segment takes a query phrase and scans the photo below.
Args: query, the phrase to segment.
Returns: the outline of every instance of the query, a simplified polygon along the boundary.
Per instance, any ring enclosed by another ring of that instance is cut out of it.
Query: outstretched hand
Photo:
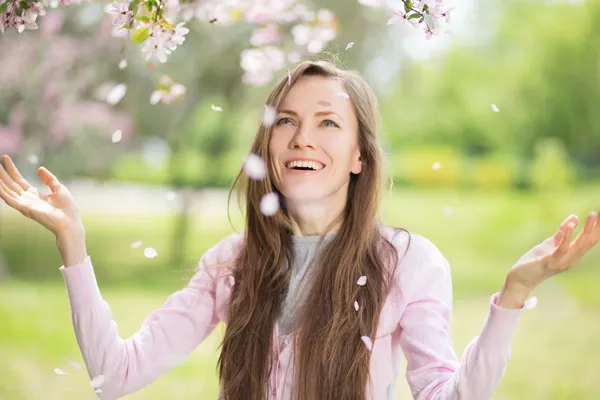
[[[576,215],[571,215],[562,222],[556,233],[531,249],[518,260],[508,273],[506,284],[513,292],[521,292],[526,297],[537,286],[550,277],[574,267],[588,251],[598,244],[600,240],[600,219],[597,212],[592,212],[588,215],[584,228],[573,242],[574,231],[580,221]]]

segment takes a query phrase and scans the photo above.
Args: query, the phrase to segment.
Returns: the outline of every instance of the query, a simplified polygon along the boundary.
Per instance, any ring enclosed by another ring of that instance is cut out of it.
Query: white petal
[[[537,297],[534,296],[526,300],[524,304],[524,309],[528,310],[532,309],[536,307],[538,303]]]
[[[491,104],[491,107],[494,112],[499,112],[499,111],[498,107],[494,104]]]
[[[449,216],[453,215],[453,211],[450,206],[444,206],[444,207],[443,211],[445,215]]]
[[[37,165],[39,162],[39,157],[35,154],[32,153],[27,156],[27,158],[28,162],[34,165]]]
[[[354,303],[354,307],[357,312],[359,309],[359,305],[358,301],[355,301]]]
[[[403,16],[398,15],[394,15],[387,21],[387,25],[394,25],[403,20],[404,19]]]
[[[349,50],[350,49],[354,46],[355,42],[349,42],[347,45],[345,50]]]
[[[118,65],[118,68],[122,70],[126,68],[128,64],[128,61],[125,59],[124,59],[120,61]]]
[[[92,388],[98,389],[99,388],[103,385],[105,379],[104,375],[99,375],[97,376],[91,380],[90,384]]]
[[[107,103],[114,105],[118,104],[122,99],[126,93],[127,89],[126,85],[124,84],[119,84],[115,86],[108,92],[106,99]]]
[[[360,277],[357,282],[357,285],[362,286],[364,286],[365,285],[367,281],[367,277],[363,275],[363,276]]]
[[[267,105],[265,105],[265,109],[263,113],[262,120],[262,122],[265,127],[269,127],[273,125],[275,122],[277,116],[277,112],[274,107]]]
[[[256,180],[264,179],[266,175],[266,167],[264,161],[260,157],[253,153],[249,153],[244,161],[243,168],[244,171],[249,178]]]
[[[122,137],[122,132],[121,130],[117,130],[112,136],[112,142],[115,143],[121,141]]]
[[[135,241],[137,242],[133,242],[130,246],[132,248],[138,248],[144,243],[141,241]]]
[[[157,251],[153,248],[145,248],[144,251],[144,255],[148,258],[153,258],[157,256],[158,255]]]
[[[372,351],[372,348],[373,344],[371,339],[367,336],[361,336],[361,340],[362,340],[369,351]]]
[[[218,111],[219,112],[223,111],[222,107],[214,105],[213,103],[211,106],[211,107],[214,111]]]
[[[73,360],[69,359],[64,360],[67,361],[74,369],[78,370],[78,371],[82,369],[81,365],[77,362]]]
[[[441,167],[441,163],[439,162],[434,162],[436,163],[432,164],[432,168],[435,169],[439,169]]]
[[[69,375],[69,373],[58,368],[55,368],[54,371],[57,375]]]
[[[262,197],[260,203],[259,207],[262,214],[266,216],[272,216],[278,211],[279,207],[279,200],[277,194],[272,192],[267,194]]]
[[[150,102],[152,105],[156,105],[161,99],[163,96],[163,92],[159,90],[155,90],[151,95]]]
[[[349,95],[347,93],[343,92],[337,92],[333,95],[340,97],[345,97],[345,98],[349,99]]]

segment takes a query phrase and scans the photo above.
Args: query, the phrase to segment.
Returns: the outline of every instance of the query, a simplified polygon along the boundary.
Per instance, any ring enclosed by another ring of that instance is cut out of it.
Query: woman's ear
[[[358,174],[362,171],[362,167],[363,161],[362,163],[362,158],[359,153],[357,158],[353,161],[353,164],[351,169],[351,173],[354,174]]]

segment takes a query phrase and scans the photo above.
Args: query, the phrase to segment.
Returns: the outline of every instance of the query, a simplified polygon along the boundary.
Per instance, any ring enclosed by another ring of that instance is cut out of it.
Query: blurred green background
[[[382,219],[386,224],[407,228],[432,240],[451,262],[454,286],[454,338],[458,356],[480,329],[488,312],[490,296],[501,288],[506,272],[523,253],[553,233],[565,217],[572,213],[584,220],[588,212],[600,209],[600,29],[600,1],[455,1],[454,36],[427,40],[412,27],[386,26],[387,14],[350,1],[330,0],[312,3],[333,10],[339,19],[339,35],[318,58],[337,59],[342,66],[361,71],[379,95],[388,180],[382,205]],[[58,56],[50,46],[23,69],[34,73],[14,84],[0,78],[0,122],[10,123],[15,108],[25,112],[24,137],[19,149],[9,153],[26,176],[36,183],[35,170],[40,164],[50,168],[72,191],[81,207],[87,232],[88,247],[104,298],[110,303],[121,336],[128,337],[137,330],[148,313],[161,306],[167,296],[186,284],[203,252],[234,230],[243,230],[242,219],[234,201],[231,208],[233,228],[227,219],[226,190],[242,162],[259,121],[268,87],[242,85],[238,54],[247,44],[249,26],[224,27],[197,25],[163,69],[188,87],[185,100],[166,105],[151,106],[148,100],[157,71],[136,65],[139,49],[126,49],[131,65],[123,71],[113,68],[124,55],[119,44],[96,49],[94,62],[79,57],[65,72],[75,77],[90,71],[96,81],[119,81],[128,84],[127,96],[112,110],[108,125],[86,114],[84,119],[66,118],[69,134],[60,140],[48,133],[54,110],[40,98],[51,74],[35,62]],[[61,261],[51,234],[1,204],[0,215],[0,400],[94,398],[85,370],[74,369],[67,360],[82,362],[71,326],[69,303],[59,269]],[[600,357],[600,251],[596,247],[576,268],[548,281],[536,290],[539,306],[523,314],[513,345],[512,358],[495,399],[597,399],[600,388],[597,361]],[[213,399],[217,394],[216,366],[218,342],[223,332],[222,325],[191,355],[188,361],[129,399]],[[76,25],[82,14],[102,16],[93,3],[66,8],[61,36],[93,39],[98,23]],[[0,49],[39,45],[42,39],[33,32],[1,37]],[[118,145],[109,140],[121,116],[128,118],[131,130]],[[410,398],[403,375],[398,381],[398,399]],[[148,259],[142,253],[146,245],[157,249],[159,257]],[[54,368],[70,371],[70,375],[56,375]],[[0,65],[0,77],[8,75],[5,64]],[[144,244],[139,249],[129,246],[140,239]],[[223,112],[212,111],[211,104],[222,106]]]

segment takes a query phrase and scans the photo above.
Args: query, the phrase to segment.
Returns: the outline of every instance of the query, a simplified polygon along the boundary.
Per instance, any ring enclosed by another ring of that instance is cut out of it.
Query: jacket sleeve
[[[213,248],[203,256],[194,275],[186,287],[169,296],[162,307],[152,312],[144,321],[139,331],[126,339],[120,337],[116,323],[113,319],[109,304],[102,297],[96,280],[90,256],[80,264],[60,268],[64,278],[69,298],[75,336],[90,378],[99,384],[98,396],[104,400],[115,399],[145,387],[183,361],[213,330],[220,321],[228,304],[228,297],[217,291],[225,291],[232,286],[233,276],[223,279],[216,274],[223,268],[214,268],[218,249]],[[218,285],[219,278],[227,283]]]
[[[491,297],[489,313],[480,332],[468,345],[460,361],[456,357],[452,336],[452,285],[449,263],[437,247],[426,238],[417,236],[413,242],[414,248],[408,251],[405,264],[410,271],[410,281],[405,285],[410,294],[406,308],[400,320],[401,332],[401,345],[407,360],[406,377],[414,398],[420,400],[491,400],[503,376],[510,358],[510,347],[521,314],[523,309],[505,309],[496,305],[498,292]]]

